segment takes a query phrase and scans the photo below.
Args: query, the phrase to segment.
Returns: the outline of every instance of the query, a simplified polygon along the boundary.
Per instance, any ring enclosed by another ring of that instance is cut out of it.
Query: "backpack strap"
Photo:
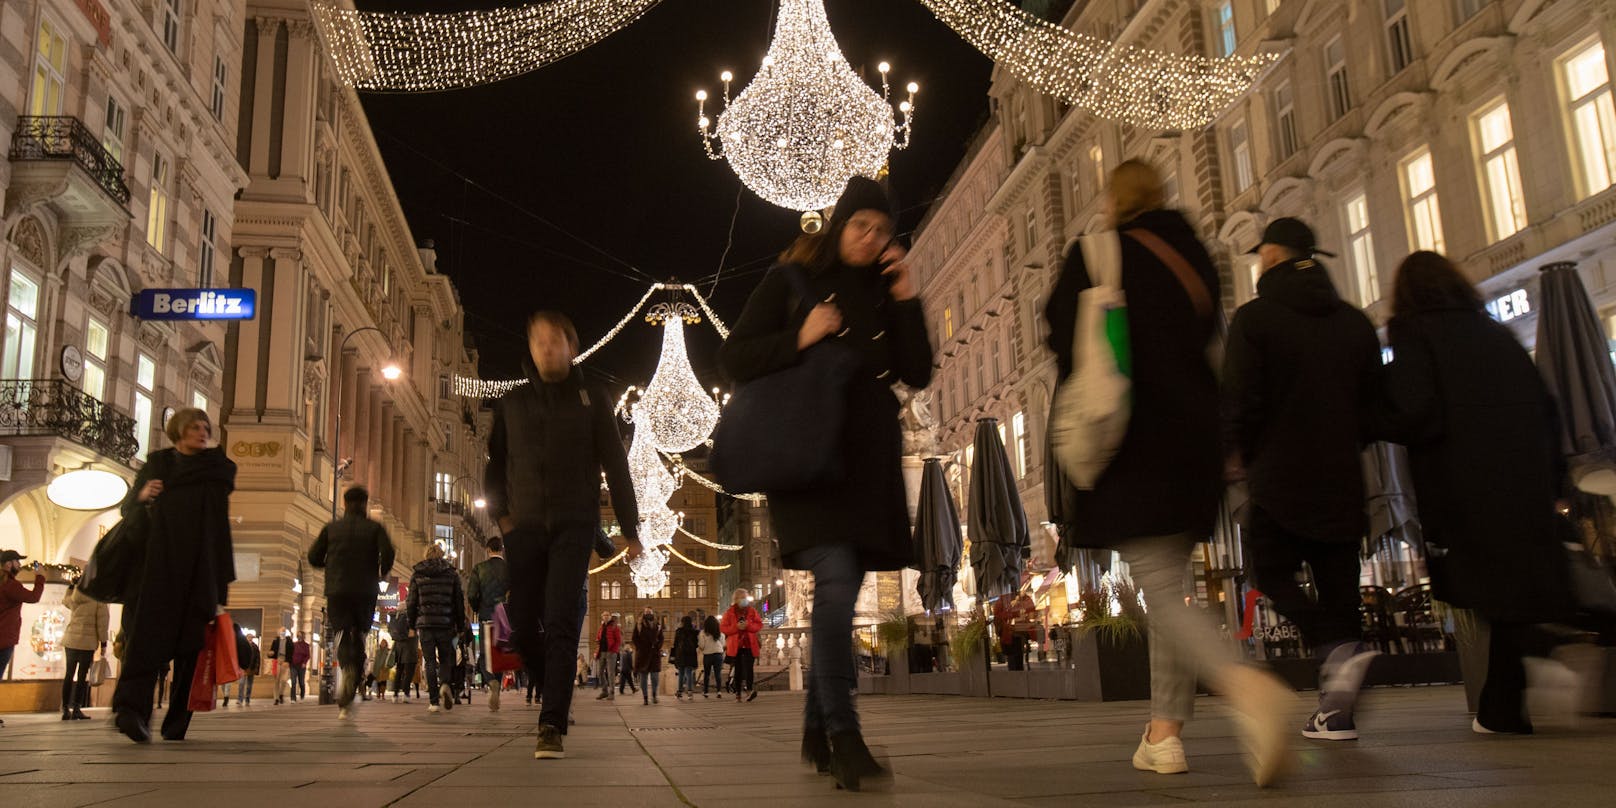
[[[1123,232],[1128,236],[1149,250],[1173,272],[1177,277],[1197,312],[1203,317],[1212,316],[1213,308],[1210,293],[1205,283],[1179,252],[1153,232],[1142,228],[1135,228]]]

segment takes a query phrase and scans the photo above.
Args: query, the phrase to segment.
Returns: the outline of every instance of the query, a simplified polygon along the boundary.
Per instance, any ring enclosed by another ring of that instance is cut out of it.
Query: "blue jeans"
[[[804,731],[821,731],[831,735],[858,732],[860,725],[852,694],[857,682],[852,649],[852,623],[856,598],[865,574],[856,550],[849,544],[830,544],[793,553],[787,566],[812,571],[815,583],[814,604],[811,636],[813,654],[804,719]]]
[[[710,653],[703,656],[702,690],[705,695],[709,692],[709,688],[717,689],[721,694],[723,690],[722,666],[724,655],[720,653]]]
[[[678,670],[678,692],[685,693],[693,693],[695,686],[695,667],[680,667]]]
[[[660,674],[659,672],[638,672],[642,697],[654,699],[658,695]]]
[[[538,723],[555,727],[565,734],[573,692],[580,630],[580,607],[587,583],[588,563],[597,526],[582,523],[552,529],[521,527],[505,535],[506,558],[510,574],[510,589],[507,609],[511,621],[512,637],[532,681],[541,694],[542,708]]]

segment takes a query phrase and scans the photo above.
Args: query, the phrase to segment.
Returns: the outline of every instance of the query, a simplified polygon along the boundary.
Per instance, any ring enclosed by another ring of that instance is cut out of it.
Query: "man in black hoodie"
[[[328,630],[339,635],[337,651],[340,675],[336,697],[340,718],[347,719],[352,701],[362,680],[365,657],[365,638],[371,628],[378,592],[378,582],[383,580],[395,561],[395,549],[384,527],[368,517],[368,490],[356,485],[344,492],[345,515],[323,527],[308,555],[310,565],[325,570]]]
[[[598,385],[587,384],[573,363],[578,351],[577,332],[567,316],[544,310],[530,316],[527,329],[531,361],[525,364],[529,383],[511,390],[498,402],[490,435],[484,488],[491,514],[497,519],[504,537],[510,580],[508,607],[514,643],[543,697],[535,759],[564,758],[562,737],[567,727],[579,633],[579,594],[586,583],[589,558],[600,526],[600,480],[604,471],[614,510],[629,547],[630,560],[638,555],[638,510],[626,455],[610,399]]]
[[[1332,254],[1317,249],[1312,229],[1297,219],[1281,218],[1268,225],[1258,249],[1264,271],[1258,283],[1259,297],[1238,310],[1229,330],[1223,384],[1224,427],[1230,477],[1249,479],[1252,506],[1246,533],[1247,555],[1256,585],[1282,614],[1296,625],[1321,660],[1320,707],[1303,728],[1304,737],[1346,741],[1358,737],[1352,715],[1358,689],[1374,653],[1360,643],[1358,547],[1367,527],[1360,453],[1370,436],[1367,422],[1380,380],[1380,344],[1373,326],[1361,311],[1339,298],[1324,267],[1313,256]],[[1302,564],[1312,569],[1312,594],[1302,588]]]

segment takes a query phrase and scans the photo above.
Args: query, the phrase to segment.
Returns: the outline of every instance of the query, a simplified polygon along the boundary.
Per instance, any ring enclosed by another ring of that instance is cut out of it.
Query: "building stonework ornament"
[[[725,159],[746,186],[763,199],[778,206],[807,213],[832,206],[853,176],[878,177],[893,150],[909,146],[917,84],[909,83],[907,99],[899,104],[896,121],[890,102],[889,64],[880,64],[882,91],[879,95],[858,76],[844,58],[829,25],[822,0],[781,0],[774,36],[758,73],[734,100],[730,101],[731,72],[723,73],[725,109],[718,115],[716,130],[705,111],[706,91],[697,92],[698,128],[710,159]],[[807,217],[802,223],[805,231],[814,232],[819,225]]]

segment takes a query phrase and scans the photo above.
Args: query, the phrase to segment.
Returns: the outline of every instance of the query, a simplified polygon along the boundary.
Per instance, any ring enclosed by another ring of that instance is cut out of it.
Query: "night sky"
[[[649,279],[699,281],[705,293],[721,263],[734,214],[734,237],[712,303],[722,319],[733,322],[767,265],[796,235],[798,213],[774,207],[745,190],[726,163],[707,160],[695,130],[695,89],[718,93],[720,71],[733,69],[737,94],[756,71],[771,35],[772,0],[666,0],[632,26],[572,57],[521,77],[484,87],[429,94],[360,94],[414,236],[436,241],[440,267],[459,289],[487,379],[516,376],[526,348],[520,330],[526,314],[539,307],[559,308],[573,316],[585,347],[603,335],[648,288]],[[891,177],[905,232],[914,227],[963,155],[968,140],[987,118],[991,63],[912,0],[825,0],[829,19],[849,64],[875,81],[878,62],[890,61],[895,91],[911,80],[921,83],[913,147],[894,156]],[[659,350],[660,332],[641,319],[586,364],[614,388],[649,382]],[[689,330],[691,362],[706,385],[720,384],[713,360],[719,340],[706,323]],[[448,0],[360,0],[364,9],[447,10],[502,5]]]

